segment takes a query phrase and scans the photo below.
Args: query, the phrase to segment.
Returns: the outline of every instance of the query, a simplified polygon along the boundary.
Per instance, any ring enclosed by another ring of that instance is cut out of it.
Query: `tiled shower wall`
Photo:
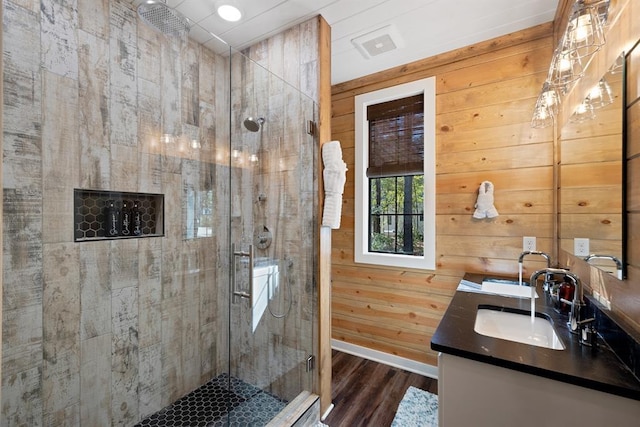
[[[1,425],[130,425],[187,393],[227,366],[227,293],[228,189],[228,169],[219,163],[228,156],[229,126],[228,62],[195,42],[166,37],[140,24],[130,2],[119,0],[3,0],[4,85],[3,172],[4,195],[4,262]],[[73,243],[73,188],[158,193],[165,194],[165,237]],[[266,62],[281,63],[286,45],[294,39],[299,57],[295,83],[314,96],[316,64],[306,56],[316,51],[304,24],[286,37],[275,37],[258,48]],[[215,211],[221,214],[211,237],[186,240],[183,206],[185,188],[213,189]],[[173,144],[159,144],[161,132],[178,136]],[[203,148],[194,151],[188,142],[198,138]],[[283,335],[282,341],[295,340]]]

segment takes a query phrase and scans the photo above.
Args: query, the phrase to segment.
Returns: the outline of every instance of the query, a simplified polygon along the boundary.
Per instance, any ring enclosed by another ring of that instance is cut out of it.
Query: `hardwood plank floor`
[[[437,394],[437,380],[334,350],[332,350],[332,400],[334,408],[323,422],[330,427],[353,427],[357,426],[378,427],[387,427],[391,425],[398,406],[408,387],[413,386]]]

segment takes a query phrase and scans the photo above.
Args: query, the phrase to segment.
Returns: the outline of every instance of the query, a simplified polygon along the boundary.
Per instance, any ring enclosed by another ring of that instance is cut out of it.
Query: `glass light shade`
[[[560,102],[560,95],[557,89],[547,81],[544,83],[539,99],[544,105],[552,116],[556,116],[558,111],[558,106]]]
[[[533,117],[531,123],[531,128],[545,128],[553,125],[554,120],[553,116],[549,115],[545,109],[537,110],[537,108],[534,112]]]
[[[535,105],[532,119],[531,123],[531,127],[536,128],[544,128],[553,125],[555,116],[557,112],[557,102],[554,104],[549,104],[548,93],[544,92],[543,88],[543,92],[539,95]]]
[[[574,51],[559,49],[557,49],[553,56],[549,72],[549,82],[555,87],[563,92],[567,90],[569,85],[570,85],[579,79],[584,75],[584,70],[581,59]]]
[[[610,86],[604,77],[592,88],[592,89],[587,97],[587,102],[595,109],[602,108],[614,102],[614,98],[612,94],[612,90]]]
[[[584,0],[578,0],[574,5],[573,9],[564,38],[562,48],[563,51],[571,52],[579,58],[585,58],[595,53],[605,42],[604,30],[603,29],[604,25],[602,21],[599,7],[595,5],[585,5]]]
[[[617,74],[622,72],[623,71],[626,59],[624,54],[622,54],[617,57],[615,62],[611,67],[609,70],[610,75],[611,74]]]
[[[576,109],[573,114],[570,118],[569,121],[573,123],[580,123],[595,118],[595,114],[593,108],[590,103],[585,101],[580,104]]]

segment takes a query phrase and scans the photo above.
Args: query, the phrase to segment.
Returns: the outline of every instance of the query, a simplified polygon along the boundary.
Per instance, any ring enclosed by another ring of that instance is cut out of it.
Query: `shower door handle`
[[[232,266],[232,278],[233,300],[234,303],[237,302],[237,297],[249,299],[252,297],[251,293],[253,289],[253,275],[254,253],[254,245],[249,245],[249,252],[239,251],[235,251],[235,244],[232,244],[233,261]],[[237,289],[236,272],[236,258],[242,258],[247,256],[249,259],[249,292],[243,291]]]

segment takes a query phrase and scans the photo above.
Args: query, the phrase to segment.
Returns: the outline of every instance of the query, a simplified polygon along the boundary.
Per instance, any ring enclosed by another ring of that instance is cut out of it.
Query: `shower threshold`
[[[141,427],[172,426],[207,427],[230,426],[265,426],[286,406],[287,402],[239,379],[222,374],[168,406],[146,418],[136,425]]]

